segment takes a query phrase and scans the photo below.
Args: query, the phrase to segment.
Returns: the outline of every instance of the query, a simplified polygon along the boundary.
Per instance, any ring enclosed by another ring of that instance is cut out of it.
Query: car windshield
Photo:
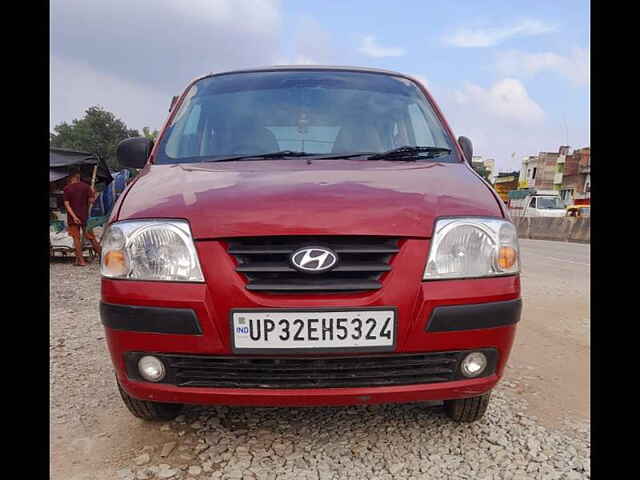
[[[560,198],[556,197],[538,197],[537,202],[537,209],[563,209],[565,208]]]
[[[439,161],[460,161],[447,134],[440,123],[432,107],[415,83],[407,79],[387,74],[324,70],[305,70],[301,71],[276,71],[226,74],[204,78],[190,88],[180,108],[161,138],[155,163],[172,163],[210,161],[232,155],[259,155],[283,151],[300,152],[323,155],[346,154],[358,152],[379,153],[400,147],[417,146],[446,148],[454,152],[432,159]]]

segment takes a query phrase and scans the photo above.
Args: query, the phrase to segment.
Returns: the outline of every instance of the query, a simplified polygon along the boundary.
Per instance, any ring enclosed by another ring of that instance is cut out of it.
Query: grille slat
[[[360,370],[388,369],[400,366],[405,367],[420,365],[452,365],[456,363],[456,358],[432,358],[409,359],[401,358],[397,359],[389,358],[377,362],[345,363],[339,360],[331,362],[315,362],[311,364],[304,362],[297,363],[293,360],[288,360],[282,363],[269,360],[263,363],[223,361],[223,362],[198,360],[194,361],[184,360],[173,363],[176,368],[185,369],[213,370],[253,371],[261,371],[267,366],[271,371],[278,372],[284,371],[301,372],[328,371],[337,372],[356,368]]]
[[[376,290],[382,287],[381,278],[384,273],[391,271],[391,258],[399,251],[398,238],[361,236],[287,236],[277,237],[234,238],[228,240],[228,251],[237,261],[236,271],[247,277],[247,290],[278,293],[299,293],[308,292],[321,293]],[[290,256],[298,249],[311,246],[329,248],[338,254],[338,262],[336,267],[326,272],[310,274],[296,270],[290,263]]]
[[[266,248],[258,246],[249,246],[247,247],[235,247],[229,249],[229,253],[236,255],[242,254],[247,255],[274,254],[289,254],[301,247],[295,246],[288,248]],[[364,246],[340,246],[335,248],[336,253],[383,253],[387,254],[392,253],[396,253],[400,250],[396,247],[379,247],[362,245]],[[323,246],[326,243],[321,241]]]
[[[270,381],[292,380],[308,380],[310,376],[315,380],[338,380],[354,378],[364,379],[386,377],[392,376],[396,377],[417,376],[445,374],[450,374],[453,370],[449,368],[439,367],[424,367],[422,368],[400,369],[393,369],[382,371],[350,371],[339,373],[335,372],[289,373],[270,373],[268,377]],[[240,377],[244,380],[251,381],[260,381],[263,377],[263,371],[256,371],[249,373],[245,371],[219,371],[215,372],[196,370],[182,370],[176,377],[178,380],[183,379],[209,379],[214,376],[218,379],[226,380]]]
[[[239,264],[235,271],[242,272],[289,272],[298,273],[293,267],[276,262],[253,262],[255,263]],[[331,272],[383,272],[390,271],[391,267],[389,265],[382,263],[355,263],[349,264],[345,263],[341,263],[338,267],[334,268]]]
[[[318,292],[339,291],[348,291],[373,290],[381,288],[381,283],[375,280],[365,281],[348,281],[340,282],[329,280],[319,281],[307,280],[291,281],[269,282],[265,281],[261,282],[254,281],[248,284],[246,289],[256,291],[277,291],[300,292],[307,292],[314,291]]]
[[[385,355],[317,358],[313,357],[270,357],[217,357],[170,355],[164,355],[177,386],[225,387],[238,388],[319,388],[392,385],[405,385],[448,381],[455,378],[459,356],[455,351],[450,353]]]

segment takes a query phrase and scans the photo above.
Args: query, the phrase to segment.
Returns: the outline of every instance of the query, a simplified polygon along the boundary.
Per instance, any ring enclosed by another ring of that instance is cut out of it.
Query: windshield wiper
[[[306,152],[286,150],[261,154],[250,154],[229,156],[217,157],[203,160],[203,162],[213,162],[236,161],[244,160],[263,159],[283,158],[290,157],[300,157],[314,155]]]
[[[367,160],[389,160],[410,161],[414,161],[421,158],[432,158],[439,155],[451,153],[451,149],[442,147],[424,146],[404,146],[384,152],[367,156]],[[423,156],[420,154],[426,153],[430,155]]]
[[[232,161],[279,158],[296,157],[309,157],[308,160],[339,159],[357,157],[364,157],[372,154],[374,152],[360,152],[336,154],[323,154],[303,152],[299,151],[283,150],[283,151],[261,154],[241,155],[218,157],[203,160],[203,162],[215,162]]]
[[[331,154],[312,154],[313,160],[334,159],[343,159],[357,157],[362,157],[367,156],[372,154],[372,152],[355,152],[353,153]]]
[[[235,155],[210,158],[202,160],[204,162],[218,162],[267,159],[278,159],[290,157],[308,157],[308,160],[343,159],[357,157],[364,157],[368,160],[395,160],[408,161],[423,158],[432,158],[440,154],[448,154],[452,151],[447,148],[437,147],[415,146],[404,146],[395,149],[380,153],[368,152],[359,152],[335,154],[322,154],[288,150],[258,154]],[[423,153],[429,154],[424,157]]]

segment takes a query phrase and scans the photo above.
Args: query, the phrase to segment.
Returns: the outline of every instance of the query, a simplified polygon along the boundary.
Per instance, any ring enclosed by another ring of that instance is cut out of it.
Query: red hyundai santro
[[[103,238],[101,316],[122,399],[134,416],[150,420],[175,418],[184,404],[247,406],[314,406],[443,401],[447,414],[456,421],[471,422],[484,416],[492,389],[503,374],[521,312],[518,234],[496,192],[471,169],[472,145],[464,136],[457,140],[425,87],[411,77],[391,71],[345,67],[267,67],[207,75],[196,79],[171,104],[169,116],[156,141],[132,137],[119,144],[117,155],[122,167],[143,168],[116,203]]]

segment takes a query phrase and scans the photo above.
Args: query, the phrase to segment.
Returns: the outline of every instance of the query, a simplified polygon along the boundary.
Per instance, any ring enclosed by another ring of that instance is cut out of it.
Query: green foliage
[[[98,106],[93,106],[86,110],[84,117],[80,119],[74,119],[71,124],[64,122],[55,126],[50,136],[50,146],[55,147],[72,149],[96,154],[105,160],[110,168],[114,170],[120,170],[115,154],[118,143],[125,138],[140,136],[138,130],[127,128],[126,124],[112,113]]]
[[[144,128],[143,126],[143,136],[151,140],[155,141],[159,133],[158,129],[153,131],[151,133],[150,128],[145,126]]]

